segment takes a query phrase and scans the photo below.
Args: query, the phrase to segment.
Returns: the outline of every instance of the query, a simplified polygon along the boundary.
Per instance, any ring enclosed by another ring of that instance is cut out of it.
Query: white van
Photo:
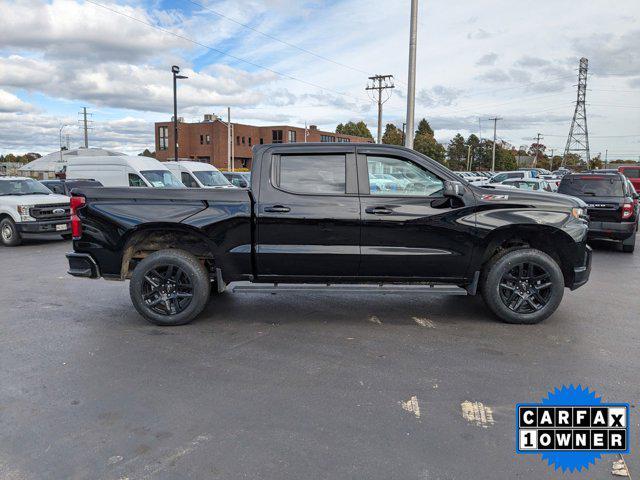
[[[194,188],[235,188],[216,167],[208,163],[192,161],[171,161],[162,163],[187,187]]]
[[[106,187],[145,187],[168,188],[183,188],[182,184],[167,168],[164,164],[152,158],[141,156],[96,156],[69,160],[66,171],[67,178],[91,178],[101,183]]]

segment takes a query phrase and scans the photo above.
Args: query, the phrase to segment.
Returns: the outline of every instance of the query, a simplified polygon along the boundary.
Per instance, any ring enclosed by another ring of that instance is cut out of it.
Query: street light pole
[[[406,122],[406,130],[404,142],[404,147],[413,148],[414,138],[414,124],[415,102],[416,65],[417,32],[418,0],[411,0],[410,34],[409,45],[408,78],[407,103]]]
[[[63,159],[62,150],[62,133],[63,129],[67,126],[69,126],[68,124],[64,124],[60,126],[59,131],[59,144],[60,158],[61,163]]]
[[[171,69],[173,76],[173,107],[174,113],[173,117],[174,131],[174,161],[178,161],[178,128],[177,105],[177,79],[184,79],[189,78],[183,75],[179,75],[180,70],[179,66],[174,65]]]

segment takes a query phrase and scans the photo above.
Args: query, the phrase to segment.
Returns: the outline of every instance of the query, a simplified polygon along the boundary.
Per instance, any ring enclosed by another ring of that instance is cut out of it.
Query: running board
[[[424,294],[469,295],[466,289],[450,285],[428,285],[396,284],[299,284],[267,283],[236,282],[229,286],[230,291],[234,293],[267,293],[290,292],[305,292],[348,293],[365,294],[369,293],[382,294]]]

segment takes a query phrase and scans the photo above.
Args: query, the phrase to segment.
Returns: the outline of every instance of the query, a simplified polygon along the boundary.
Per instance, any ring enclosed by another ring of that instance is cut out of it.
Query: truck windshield
[[[231,184],[224,176],[221,172],[214,170],[209,170],[205,171],[193,171],[193,173],[200,182],[205,186],[211,187],[218,186],[231,186]]]
[[[142,171],[140,172],[144,177],[153,187],[160,188],[184,188],[184,185],[180,182],[172,175],[170,171],[166,170],[150,170],[146,171]]]
[[[6,196],[9,195],[31,195],[42,194],[46,195],[51,194],[50,190],[39,182],[32,179],[22,179],[18,180],[0,180],[0,195]]]
[[[622,197],[624,195],[622,182],[616,178],[597,176],[586,176],[570,177],[565,176],[561,182],[558,191],[559,193],[576,196]]]

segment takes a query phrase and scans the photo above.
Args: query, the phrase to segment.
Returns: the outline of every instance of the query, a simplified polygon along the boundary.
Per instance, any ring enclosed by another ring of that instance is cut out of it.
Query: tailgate
[[[623,198],[615,197],[600,197],[596,198],[590,197],[585,197],[581,198],[587,203],[587,208],[589,219],[593,221],[606,222],[620,222],[622,218],[622,212]]]

